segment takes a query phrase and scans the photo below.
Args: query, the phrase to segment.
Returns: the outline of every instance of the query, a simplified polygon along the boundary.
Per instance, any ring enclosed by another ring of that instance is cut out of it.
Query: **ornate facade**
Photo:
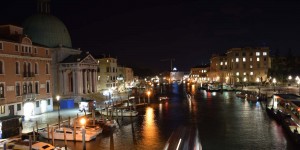
[[[23,34],[23,28],[11,25],[2,25],[0,28],[0,116],[15,115],[22,115],[29,116],[53,110],[52,95],[52,74],[50,69],[51,61],[51,52],[49,48],[32,42],[31,39]]]

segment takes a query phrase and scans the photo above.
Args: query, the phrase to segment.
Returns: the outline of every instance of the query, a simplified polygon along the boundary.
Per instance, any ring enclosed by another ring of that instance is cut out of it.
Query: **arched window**
[[[23,73],[26,78],[27,75],[27,64],[28,63],[24,62],[23,67]]]
[[[25,82],[23,85],[23,94],[27,94],[27,84]]]
[[[32,93],[32,83],[30,82],[28,86],[28,93]]]
[[[37,82],[35,82],[35,93],[38,94],[39,94],[39,83]]]
[[[18,83],[16,83],[16,96],[20,96],[20,84]]]
[[[3,74],[4,72],[4,65],[3,61],[0,60],[0,74]]]
[[[0,98],[4,98],[4,90],[5,92],[4,88],[4,84],[2,83],[0,83]]]
[[[18,62],[16,62],[16,67],[15,65],[16,69],[16,74],[20,74],[20,63]]]
[[[47,63],[46,66],[46,74],[49,74],[49,63]]]
[[[29,74],[29,76],[32,71],[31,67],[32,69],[31,64],[31,63],[26,64],[28,65],[27,68],[28,66],[28,70],[27,70]]]
[[[38,74],[38,63],[35,63],[34,73],[37,74]]]
[[[50,82],[48,80],[46,83],[46,92],[49,93],[50,93]]]

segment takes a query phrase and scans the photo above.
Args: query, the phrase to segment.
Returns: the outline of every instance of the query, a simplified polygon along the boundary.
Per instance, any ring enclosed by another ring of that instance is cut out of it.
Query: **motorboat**
[[[113,128],[117,128],[118,126],[118,124],[116,120],[114,119],[111,120],[107,119],[101,119],[98,121],[102,124],[104,124],[102,125],[108,127]]]
[[[63,128],[54,128],[53,127],[54,131],[53,135],[54,139],[59,140],[64,140],[64,129],[66,130],[66,140],[73,140],[74,142],[74,133],[75,131],[76,140],[77,141],[82,141],[82,133],[83,129],[81,127],[79,130],[77,129],[74,131],[73,129],[67,127],[63,127]],[[102,132],[102,128],[100,133],[100,131],[95,131],[93,128],[92,130],[88,128],[86,130],[85,137],[85,141],[90,141],[96,138],[96,136]],[[52,139],[52,134],[50,130],[49,132],[49,138],[48,135],[48,131],[45,129],[41,130],[43,131],[39,131],[39,134],[43,137],[47,139]]]
[[[236,97],[243,99],[247,98],[246,97],[246,94],[240,91],[236,92]]]
[[[103,108],[101,112],[100,110],[100,115],[102,112],[102,115],[109,116],[117,116],[122,117],[120,116],[127,117],[133,117],[138,115],[138,112],[133,110],[121,109],[117,109],[119,110],[114,109],[113,111],[109,108],[108,110],[104,108],[104,110]]]
[[[252,102],[256,103],[258,100],[258,96],[252,94],[248,94],[246,99]]]
[[[165,96],[161,96],[157,99],[159,99],[159,101],[164,101],[169,99],[169,97]]]

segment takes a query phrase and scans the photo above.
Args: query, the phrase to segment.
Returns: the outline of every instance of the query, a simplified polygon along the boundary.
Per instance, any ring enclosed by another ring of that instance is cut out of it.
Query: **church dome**
[[[32,16],[25,20],[23,24],[23,31],[33,42],[53,48],[61,45],[64,47],[72,47],[72,44],[70,36],[68,30],[62,21],[60,20],[56,17],[46,13],[41,13]]]

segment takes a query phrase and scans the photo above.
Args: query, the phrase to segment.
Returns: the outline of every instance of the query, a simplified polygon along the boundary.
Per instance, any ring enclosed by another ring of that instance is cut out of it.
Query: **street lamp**
[[[291,74],[288,78],[289,82],[289,87],[291,84],[291,82],[290,82],[292,78]]]
[[[150,103],[150,96],[151,92],[149,91],[147,92],[148,98],[148,103]]]
[[[56,97],[58,104],[58,123],[60,129],[60,102],[59,104],[60,96],[58,94]]]
[[[275,88],[276,80],[277,79],[273,78],[273,82],[272,80],[274,87],[274,91],[275,93]]]
[[[297,85],[299,88],[299,96],[300,94],[300,88],[299,83],[300,85],[300,80],[297,81]]]
[[[299,79],[299,76],[296,76],[295,80],[297,81],[297,82],[298,84]],[[299,85],[299,83],[298,85],[297,83],[297,88]]]

